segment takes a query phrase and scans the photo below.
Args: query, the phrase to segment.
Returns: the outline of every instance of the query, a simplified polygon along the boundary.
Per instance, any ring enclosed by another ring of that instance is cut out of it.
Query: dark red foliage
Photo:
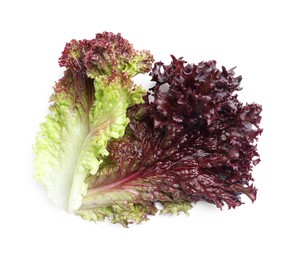
[[[143,203],[172,201],[177,202],[187,201],[192,202],[203,200],[213,203],[220,208],[226,203],[230,207],[235,207],[242,204],[240,194],[246,194],[253,202],[256,198],[256,189],[253,185],[252,169],[259,161],[259,155],[256,149],[256,140],[263,130],[259,129],[261,106],[256,104],[243,104],[239,102],[235,91],[240,89],[241,76],[235,78],[234,69],[226,70],[223,66],[221,72],[216,66],[216,61],[202,62],[197,65],[188,63],[172,56],[172,61],[170,65],[165,65],[160,62],[156,63],[151,73],[152,79],[156,83],[145,98],[145,103],[131,108],[128,113],[130,120],[125,136],[109,143],[108,148],[110,155],[102,166],[100,177],[93,181],[90,189],[103,190],[103,187],[111,187],[112,190],[121,189],[134,192],[139,194],[136,202]]]
[[[153,59],[151,54],[147,51],[143,51],[139,52],[134,49],[132,44],[131,44],[119,34],[114,34],[110,32],[97,33],[95,38],[90,40],[73,40],[69,43],[67,43],[61,57],[60,57],[59,62],[60,66],[64,66],[72,71],[76,74],[91,73],[100,76],[108,76],[110,77],[115,76],[119,73],[127,72],[133,76],[139,73],[144,73],[149,71],[151,67]],[[134,66],[135,71],[129,70],[129,66]],[[138,56],[138,60],[133,60]]]
[[[130,84],[130,78],[139,73],[144,73],[149,72],[152,66],[153,58],[149,51],[138,51],[134,49],[132,44],[131,44],[119,34],[114,34],[110,32],[105,32],[96,34],[96,38],[88,40],[72,40],[68,43],[66,45],[59,60],[59,65],[66,68],[64,77],[60,79],[55,88],[56,93],[62,91],[69,92],[69,88],[74,90],[72,94],[78,103],[83,103],[83,97],[82,93],[86,93],[88,100],[88,104],[84,111],[88,111],[92,106],[94,99],[94,78],[98,79],[99,78],[109,82],[116,79],[126,85]]]

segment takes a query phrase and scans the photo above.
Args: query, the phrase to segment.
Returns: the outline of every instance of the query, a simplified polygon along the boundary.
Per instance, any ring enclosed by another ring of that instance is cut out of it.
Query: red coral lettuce
[[[108,147],[109,155],[101,166],[99,174],[89,180],[90,186],[81,208],[77,213],[87,219],[94,220],[108,218],[113,222],[118,222],[125,225],[133,221],[138,222],[147,219],[147,215],[157,213],[157,208],[155,203],[160,202],[164,207],[163,212],[176,213],[189,210],[191,202],[203,200],[214,204],[221,209],[225,202],[229,208],[238,206],[242,204],[240,195],[246,194],[253,202],[256,198],[256,189],[253,185],[252,169],[259,161],[259,156],[256,145],[257,138],[263,130],[259,126],[262,108],[257,104],[249,104],[243,105],[238,99],[236,91],[240,89],[241,76],[235,77],[233,69],[227,70],[223,67],[219,71],[215,61],[202,62],[197,65],[188,63],[172,56],[172,63],[166,66],[161,62],[155,63],[151,73],[155,85],[144,98],[145,103],[131,107],[128,112],[130,122],[123,137],[109,142]]]

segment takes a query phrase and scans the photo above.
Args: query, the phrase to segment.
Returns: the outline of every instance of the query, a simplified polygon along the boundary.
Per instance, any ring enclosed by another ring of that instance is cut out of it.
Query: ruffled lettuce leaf
[[[149,71],[153,60],[149,52],[145,51],[140,52],[133,49],[132,45],[119,34],[105,33],[97,34],[95,39],[78,41],[74,40],[67,44],[59,61],[60,65],[66,67],[64,77],[57,82],[51,100],[50,113],[46,118],[45,122],[41,124],[41,130],[36,139],[35,150],[36,154],[35,165],[35,178],[44,185],[50,198],[69,212],[77,210],[81,205],[83,197],[86,195],[88,187],[87,176],[97,174],[104,157],[109,154],[107,146],[109,140],[118,138],[124,135],[125,129],[129,122],[126,112],[129,107],[143,102],[142,96],[147,92],[140,86],[135,85],[131,78],[135,75]]]
[[[245,193],[253,202],[256,198],[256,189],[253,185],[252,169],[259,161],[259,155],[257,151],[256,142],[262,131],[259,127],[261,106],[256,104],[248,104],[244,105],[239,101],[236,92],[239,88],[242,77],[234,77],[234,69],[226,70],[223,66],[221,72],[216,66],[216,61],[202,62],[197,65],[187,63],[181,59],[177,59],[172,56],[172,62],[168,66],[160,62],[155,64],[151,73],[152,79],[156,84],[144,98],[144,104],[135,105],[127,110],[130,121],[122,138],[109,140],[107,147],[109,154],[103,161],[97,174],[88,178],[89,184],[88,190],[80,208],[76,213],[86,219],[95,221],[107,218],[114,223],[119,223],[125,226],[133,222],[139,223],[148,219],[148,215],[154,215],[158,210],[157,204],[162,204],[162,213],[178,214],[180,211],[187,212],[195,201],[204,200],[215,205],[221,209],[225,203],[230,208],[234,208],[242,204],[241,195]]]

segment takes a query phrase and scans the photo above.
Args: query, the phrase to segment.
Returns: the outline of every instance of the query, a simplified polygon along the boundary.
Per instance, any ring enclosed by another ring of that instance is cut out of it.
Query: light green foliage
[[[173,214],[177,215],[181,213],[179,212],[183,212],[187,215],[189,210],[192,208],[192,204],[189,202],[163,202],[162,205],[163,205],[163,209],[159,212],[162,214]]]
[[[75,91],[69,88],[67,92],[61,91],[54,94],[51,99],[54,102],[50,108],[51,112],[46,118],[46,120],[41,126],[41,131],[36,139],[35,151],[36,151],[35,167],[36,169],[35,178],[44,184],[47,190],[48,196],[55,202],[71,213],[80,207],[81,202],[87,191],[88,184],[85,182],[86,176],[96,174],[103,159],[109,153],[106,149],[107,143],[111,138],[118,138],[122,136],[129,121],[126,115],[126,111],[129,106],[142,102],[142,96],[145,92],[141,87],[133,86],[131,81],[126,81],[127,85],[123,85],[119,78],[107,83],[103,80],[97,79],[94,80],[95,93],[95,99],[92,106],[89,111],[85,109],[88,105],[87,100],[87,91],[82,92],[77,103],[76,96],[71,92]]]
[[[133,223],[140,223],[144,221],[148,220],[148,215],[155,215],[157,211],[156,207],[152,204],[141,204],[131,203],[125,202],[127,203],[122,203],[118,204],[114,203],[107,206],[99,207],[91,209],[81,209],[76,212],[76,214],[89,221],[95,221],[93,222],[102,221],[108,219],[112,223],[118,223],[124,226],[124,227],[128,227],[128,224]]]

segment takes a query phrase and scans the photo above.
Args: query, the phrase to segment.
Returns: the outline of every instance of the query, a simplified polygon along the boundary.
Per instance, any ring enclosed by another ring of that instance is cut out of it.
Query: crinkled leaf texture
[[[46,121],[41,124],[41,130],[36,139],[35,151],[36,155],[35,164],[35,178],[45,185],[49,197],[56,203],[60,205],[68,212],[72,212],[80,208],[83,199],[87,192],[88,184],[87,179],[89,175],[96,175],[104,157],[109,154],[107,146],[109,140],[122,137],[129,122],[126,112],[129,107],[143,102],[142,96],[146,93],[142,87],[134,84],[132,80],[132,76],[150,71],[153,59],[149,52],[145,51],[139,52],[133,49],[132,45],[118,34],[104,32],[96,35],[96,39],[79,41],[73,40],[67,44],[59,61],[60,65],[66,67],[64,77],[59,80],[54,88],[54,93],[51,98],[50,114],[46,117]]]
[[[242,204],[240,194],[246,194],[253,202],[256,198],[256,189],[253,185],[252,169],[259,161],[259,155],[256,148],[257,137],[263,132],[259,127],[261,106],[256,104],[243,104],[239,102],[235,91],[240,89],[241,76],[235,78],[233,69],[226,70],[223,66],[221,72],[216,66],[216,61],[202,62],[197,65],[188,63],[172,56],[172,61],[170,65],[165,65],[161,62],[155,63],[151,75],[155,85],[144,98],[144,104],[135,105],[128,109],[128,116],[130,121],[123,136],[118,139],[111,139],[108,143],[107,148],[109,155],[105,157],[97,174],[88,176],[89,187],[80,209],[75,212],[86,219],[95,221],[107,218],[114,223],[120,223],[125,226],[133,222],[139,223],[159,211],[155,204],[159,203],[163,205],[162,213],[171,213],[176,214],[182,211],[186,212],[192,207],[191,203],[203,200],[214,204],[221,209],[225,202],[229,208],[238,206]]]

